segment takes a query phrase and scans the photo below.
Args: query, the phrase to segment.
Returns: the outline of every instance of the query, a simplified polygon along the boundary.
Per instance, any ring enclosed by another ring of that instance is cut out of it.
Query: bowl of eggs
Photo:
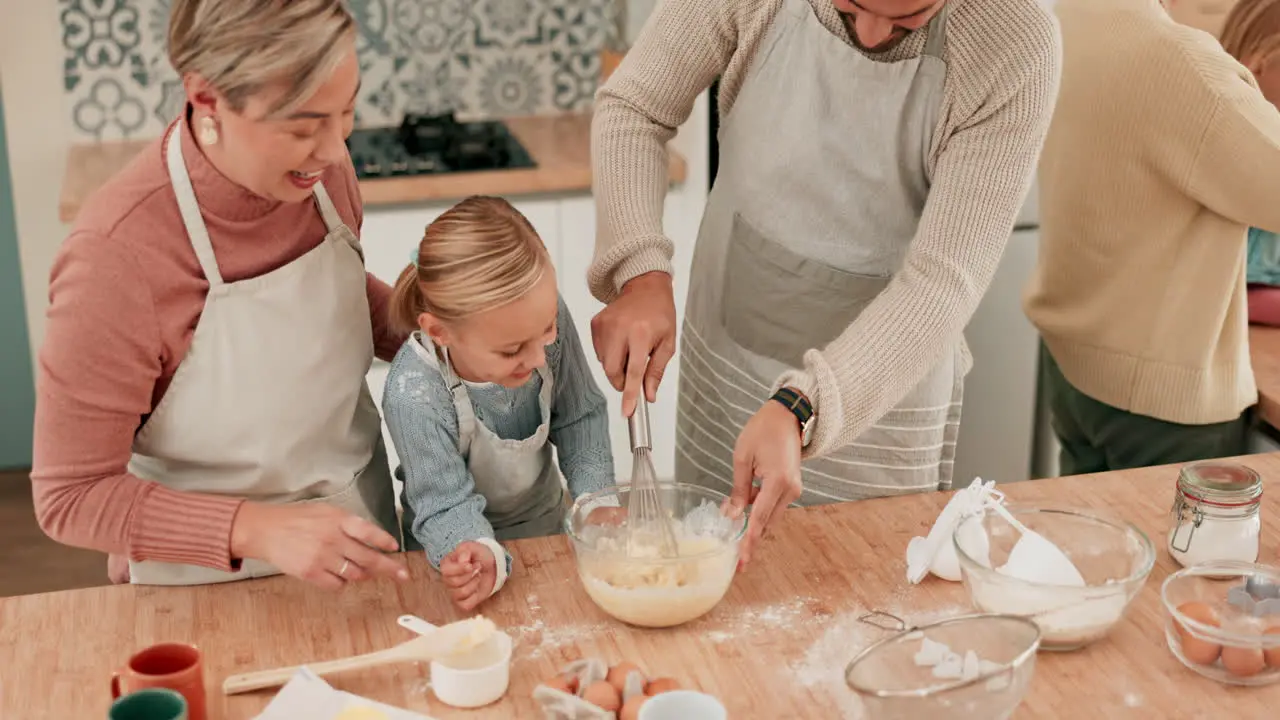
[[[952,537],[963,581],[973,604],[982,612],[1023,616],[1037,622],[1043,634],[1039,648],[1051,651],[1068,651],[1082,648],[1106,636],[1119,623],[1154,567],[1155,551],[1151,540],[1133,524],[1098,509],[1014,505],[987,509],[962,521]]]
[[[682,483],[660,483],[657,490],[669,515],[677,543],[677,557],[662,557],[658,545],[629,544],[626,518],[615,510],[627,507],[630,494],[629,486],[615,486],[579,497],[566,519],[566,530],[575,552],[580,579],[591,600],[605,613],[625,623],[638,627],[663,628],[685,624],[711,611],[724,598],[736,573],[740,541],[746,530],[747,516],[730,517],[721,510],[728,496],[713,490]]]
[[[1253,686],[1270,684],[1280,680],[1280,599],[1268,596],[1280,587],[1280,569],[1271,566],[1233,561],[1212,561],[1191,566],[1169,576],[1162,585],[1161,597],[1166,617],[1165,635],[1170,650],[1184,665],[1203,676],[1225,684]]]

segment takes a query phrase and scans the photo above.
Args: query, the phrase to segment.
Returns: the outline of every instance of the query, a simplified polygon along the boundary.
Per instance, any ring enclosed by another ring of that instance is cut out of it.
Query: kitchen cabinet
[[[956,487],[967,486],[976,476],[1002,483],[1029,479],[1033,471],[1040,341],[1038,332],[1022,311],[1021,294],[1034,269],[1038,253],[1039,233],[1037,226],[1023,225],[1013,232],[992,282],[964,332],[974,359],[973,366],[965,380],[962,413],[957,445],[953,482]],[[1035,218],[1034,193],[1023,213],[1025,219]]]
[[[1273,433],[1266,432],[1261,430],[1256,429],[1249,432],[1247,452],[1250,454],[1273,453],[1280,452],[1280,441],[1278,441]]]

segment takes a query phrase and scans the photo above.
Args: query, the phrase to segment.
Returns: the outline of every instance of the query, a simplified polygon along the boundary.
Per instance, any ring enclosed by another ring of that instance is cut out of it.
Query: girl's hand
[[[491,595],[496,581],[497,573],[497,559],[489,548],[482,544],[469,541],[461,544],[441,561],[440,573],[454,603],[460,610],[470,611]]]
[[[383,553],[399,550],[398,541],[373,523],[323,502],[276,505],[246,502],[240,506],[233,523],[231,538],[231,555],[237,558],[255,558],[267,562],[284,573],[327,589],[339,589],[347,583],[373,577],[392,577],[401,582],[410,579],[407,570],[397,561]]]

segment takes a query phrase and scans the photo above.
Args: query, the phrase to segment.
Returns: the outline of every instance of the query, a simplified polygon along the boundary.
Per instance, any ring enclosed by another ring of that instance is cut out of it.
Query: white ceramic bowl
[[[638,715],[638,720],[726,720],[728,716],[725,707],[713,696],[695,691],[677,690],[656,695],[648,699],[641,705]]]
[[[489,640],[474,650],[457,657],[430,663],[430,681],[433,692],[441,701],[453,707],[470,709],[485,706],[497,701],[505,694],[509,686],[510,668],[513,646],[513,639],[506,633],[498,632]]]
[[[845,669],[846,685],[859,696],[868,717],[877,720],[1003,720],[1011,716],[1026,694],[1034,672],[1035,658],[1041,635],[1038,625],[1028,619],[1006,615],[972,615],[951,618],[901,632],[878,642],[860,653]],[[993,666],[968,679],[948,679],[935,676],[933,667],[917,665],[915,658],[926,639],[946,645],[951,651],[963,656],[971,651]]]
[[[1132,524],[1101,510],[1074,508],[1058,508],[1012,505],[1007,508],[1016,520],[1058,546],[1072,560],[1086,584],[1080,586],[1032,582],[998,572],[1023,534],[998,513],[992,510],[967,518],[956,528],[953,539],[964,582],[974,605],[983,612],[1019,615],[1035,620],[1042,630],[1041,649],[1064,651],[1079,649],[1106,636],[1121,619],[1153,568],[1155,555],[1153,545],[1146,535]]]
[[[625,623],[650,628],[671,627],[692,621],[713,609],[726,594],[736,573],[740,541],[746,529],[747,515],[732,519],[722,516],[719,509],[728,497],[721,493],[692,484],[660,483],[657,489],[674,522],[682,524],[695,536],[677,558],[635,557],[627,555],[625,519],[620,526],[613,520],[600,521],[592,514],[596,509],[626,507],[630,496],[629,486],[614,486],[578,498],[566,520],[566,529],[575,551],[580,578],[588,595],[604,612]]]

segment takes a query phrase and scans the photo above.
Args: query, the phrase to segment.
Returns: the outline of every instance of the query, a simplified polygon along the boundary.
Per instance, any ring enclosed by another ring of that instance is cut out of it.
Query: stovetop
[[[401,126],[359,129],[352,132],[347,142],[358,179],[369,179],[525,168],[537,167],[527,151],[501,121],[458,122],[452,113],[441,115],[406,114]]]

